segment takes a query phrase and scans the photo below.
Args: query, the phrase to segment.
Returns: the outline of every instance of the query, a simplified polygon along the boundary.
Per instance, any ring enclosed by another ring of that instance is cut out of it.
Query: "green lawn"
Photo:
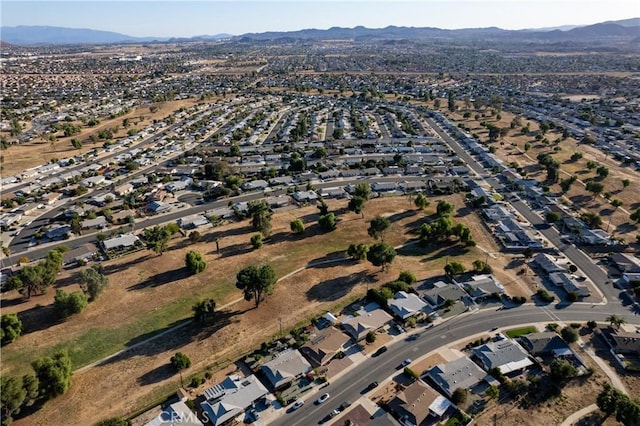
[[[528,327],[523,327],[509,330],[504,333],[510,338],[514,338],[528,334],[537,332],[537,330],[535,326],[526,326]]]

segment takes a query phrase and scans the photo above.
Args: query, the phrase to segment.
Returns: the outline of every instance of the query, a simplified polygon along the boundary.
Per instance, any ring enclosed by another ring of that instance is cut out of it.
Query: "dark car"
[[[372,357],[376,357],[381,355],[387,351],[389,349],[385,346],[381,346],[377,351],[372,354]]]
[[[370,391],[378,387],[379,383],[376,381],[372,381],[365,389],[365,393]]]
[[[350,405],[351,407],[351,402],[349,401],[345,401],[338,407],[338,411],[342,412],[342,411],[346,410]]]

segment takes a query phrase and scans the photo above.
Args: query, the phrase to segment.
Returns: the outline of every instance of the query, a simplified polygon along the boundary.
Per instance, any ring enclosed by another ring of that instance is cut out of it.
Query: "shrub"
[[[405,367],[403,371],[404,371],[404,373],[415,379],[416,379],[419,377],[417,373],[413,371],[410,367]]]
[[[189,358],[183,353],[178,351],[175,355],[170,358],[170,362],[173,368],[177,371],[179,371],[190,367],[191,366],[191,362]]]
[[[597,326],[597,324],[595,320],[591,320],[587,322],[587,327],[589,327],[591,329],[595,329]]]
[[[568,343],[573,343],[577,341],[579,336],[578,332],[576,329],[569,326],[570,327],[564,327],[561,331],[561,335],[564,340]]]
[[[62,318],[66,318],[74,314],[80,313],[84,310],[88,303],[87,295],[82,292],[76,292],[68,293],[58,288],[54,297],[53,307],[57,314]]]
[[[263,244],[262,237],[260,234],[256,234],[251,237],[250,241],[253,248],[257,249],[261,248]]]
[[[371,344],[375,342],[376,338],[376,336],[375,332],[371,331],[369,332],[368,332],[365,339],[367,343]]]

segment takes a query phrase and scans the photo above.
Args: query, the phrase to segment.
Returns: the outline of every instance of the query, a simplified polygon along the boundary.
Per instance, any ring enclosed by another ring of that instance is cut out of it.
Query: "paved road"
[[[495,326],[506,327],[539,322],[545,323],[563,321],[567,322],[593,320],[604,322],[607,316],[614,314],[624,317],[629,323],[640,324],[640,318],[631,314],[618,304],[602,305],[575,304],[566,306],[540,306],[528,305],[508,310],[482,310],[460,316],[423,331],[418,339],[414,341],[398,340],[393,344],[388,345],[388,351],[377,358],[368,358],[334,381],[327,387],[315,394],[310,396],[303,407],[292,413],[284,413],[271,424],[278,425],[305,425],[316,424],[344,401],[355,401],[362,396],[362,392],[373,380],[381,382],[394,373],[402,361],[407,358],[415,359],[442,346],[478,333],[485,332]],[[320,392],[329,392],[332,398],[318,407],[312,403],[319,396]]]
[[[540,233],[553,244],[591,280],[609,301],[617,301],[620,297],[620,292],[614,288],[611,284],[607,284],[607,276],[605,272],[593,262],[593,260],[573,245],[569,245],[561,242],[559,232],[553,227],[538,227]],[[480,175],[486,174],[486,171],[478,161],[473,157],[453,138],[443,131],[435,121],[430,118],[426,120],[445,142],[447,142],[457,155],[467,163],[470,168]],[[516,201],[511,203],[514,208],[528,221],[533,225],[540,225],[547,223],[525,203],[521,201]],[[504,189],[504,186],[494,177],[485,179],[493,188],[499,191]]]
[[[1,260],[1,265],[6,266],[16,263],[19,258],[25,256],[32,260],[43,258],[53,248],[63,245],[73,249],[89,242],[95,242],[98,231],[78,237],[28,248],[31,237],[39,228],[47,224],[49,219],[58,214],[58,208],[37,219],[10,244],[12,255]],[[243,194],[238,196],[222,199],[178,210],[165,214],[150,217],[136,222],[136,229],[144,228],[174,221],[183,217],[222,207],[227,207],[229,203],[248,201],[264,198],[264,192],[258,191]],[[373,182],[385,182],[420,181],[426,179],[419,176],[392,176],[388,177],[373,177],[366,179],[356,179],[334,180],[313,184],[318,189],[340,186],[353,185],[366,181]],[[269,192],[269,196],[281,195],[286,193],[285,189]],[[109,229],[100,232],[109,233]]]

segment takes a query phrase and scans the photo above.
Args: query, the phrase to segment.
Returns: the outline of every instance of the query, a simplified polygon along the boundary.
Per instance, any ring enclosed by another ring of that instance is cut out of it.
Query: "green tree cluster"
[[[388,267],[395,257],[397,253],[393,247],[383,242],[374,244],[370,247],[367,253],[367,260],[375,266],[380,266],[384,272]]]
[[[616,420],[626,426],[637,426],[640,422],[640,402],[637,400],[633,400],[621,391],[612,387],[608,382],[604,386],[603,391],[598,394],[596,401],[598,408],[608,416],[615,414]]]
[[[361,261],[366,259],[369,248],[366,244],[357,244],[353,243],[349,245],[347,251],[347,255],[351,257],[354,260]]]

